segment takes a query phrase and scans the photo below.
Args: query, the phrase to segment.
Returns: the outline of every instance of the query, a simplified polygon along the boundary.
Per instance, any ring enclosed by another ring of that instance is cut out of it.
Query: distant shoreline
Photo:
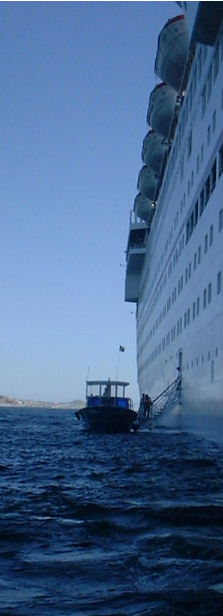
[[[84,400],[76,400],[69,402],[60,402],[62,403],[53,402],[37,401],[20,399],[14,398],[7,396],[0,396],[0,408],[24,408],[32,408],[59,409],[57,410],[64,409],[76,409],[80,408],[84,406]]]

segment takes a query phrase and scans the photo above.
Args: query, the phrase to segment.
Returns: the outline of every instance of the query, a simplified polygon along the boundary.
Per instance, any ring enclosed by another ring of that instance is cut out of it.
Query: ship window
[[[211,246],[213,242],[213,225],[211,225],[209,235],[209,246]]]
[[[207,145],[211,144],[210,143],[211,131],[211,127],[209,123],[207,131]]]
[[[198,249],[198,264],[200,264],[201,260],[201,246],[199,246]]]
[[[206,106],[206,85],[205,85],[202,91],[201,96],[201,114],[203,118],[205,112]]]
[[[222,145],[219,151],[219,178],[222,173],[223,171],[223,145]]]
[[[200,194],[200,204],[199,215],[201,216],[203,212],[204,208],[204,188],[203,188]]]
[[[190,217],[190,235],[192,234],[194,225],[194,213],[193,211]]]
[[[190,221],[187,222],[186,233],[186,242],[188,242],[190,235]]]
[[[212,167],[211,172],[211,191],[213,191],[215,187],[216,183],[216,159]]]
[[[187,283],[188,277],[188,270],[186,267],[185,274],[185,283]]]
[[[209,100],[211,95],[212,87],[212,66],[211,66],[208,73],[207,82],[207,103]]]
[[[210,282],[208,285],[208,303],[210,303],[212,298],[212,285]]]
[[[190,308],[188,308],[187,313],[187,323],[189,326],[190,320]]]
[[[217,294],[220,294],[221,290],[221,281],[222,277],[221,275],[221,271],[219,271],[217,275]]]
[[[205,308],[207,303],[207,291],[208,290],[204,289],[203,294],[203,308]]]
[[[223,208],[221,208],[219,212],[219,224],[218,228],[220,232],[221,231],[223,227]]]
[[[193,92],[195,95],[197,84],[197,67],[196,64],[194,70],[193,85]]]
[[[200,159],[198,154],[197,158],[197,162],[196,166],[197,174],[199,171],[200,163]]]
[[[197,265],[197,253],[194,253],[194,271],[196,269]]]
[[[219,52],[220,48],[219,41],[216,46],[215,53],[214,52],[213,67],[213,81],[215,82],[218,73],[219,67]]]
[[[191,263],[190,261],[188,268],[188,279],[190,279],[191,275]]]
[[[206,205],[209,199],[210,195],[210,177],[209,175],[205,183],[205,205]]]
[[[192,152],[192,130],[190,130],[188,138],[188,160]]]
[[[194,225],[196,225],[198,220],[198,200],[195,205],[194,212]]]
[[[180,318],[180,333],[182,330],[182,318]]]
[[[204,252],[207,253],[208,247],[208,234],[206,234],[205,237],[204,248]]]
[[[200,47],[198,55],[198,63],[197,61],[198,69],[198,75],[200,76],[202,69],[202,50]]]
[[[204,151],[204,147],[202,143],[201,150],[201,162],[203,162]]]
[[[184,328],[186,328],[187,322],[187,312],[185,312],[184,315]]]
[[[196,304],[197,303],[193,302],[193,319],[195,319],[196,313]]]
[[[216,128],[216,109],[213,113],[212,120],[212,132],[214,132]]]
[[[214,360],[212,360],[211,363],[211,382],[215,381],[214,380]]]

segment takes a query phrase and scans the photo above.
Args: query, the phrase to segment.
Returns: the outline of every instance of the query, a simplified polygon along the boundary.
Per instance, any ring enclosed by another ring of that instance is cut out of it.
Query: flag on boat
[[[119,347],[119,351],[122,352],[126,351],[125,350],[125,347],[124,347],[120,345]]]

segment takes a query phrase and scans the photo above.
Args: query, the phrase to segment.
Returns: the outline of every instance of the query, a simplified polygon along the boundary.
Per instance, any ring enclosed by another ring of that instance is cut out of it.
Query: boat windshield
[[[125,390],[129,383],[122,381],[113,381],[109,379],[108,380],[98,381],[87,381],[86,386],[86,397],[89,397],[91,395],[102,397],[114,397],[125,398]]]

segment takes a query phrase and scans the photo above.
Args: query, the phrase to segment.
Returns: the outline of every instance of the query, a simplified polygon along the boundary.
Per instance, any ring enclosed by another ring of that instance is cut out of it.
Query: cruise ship
[[[203,2],[177,2],[181,13],[164,24],[158,36],[157,48],[154,52],[155,72],[158,80],[149,96],[147,117],[148,129],[142,144],[142,168],[139,173],[134,207],[131,212],[126,257],[125,301],[136,303],[138,394],[148,393],[154,401],[166,399],[157,413],[157,421],[171,427],[176,427],[216,440],[223,440],[223,2]]]

